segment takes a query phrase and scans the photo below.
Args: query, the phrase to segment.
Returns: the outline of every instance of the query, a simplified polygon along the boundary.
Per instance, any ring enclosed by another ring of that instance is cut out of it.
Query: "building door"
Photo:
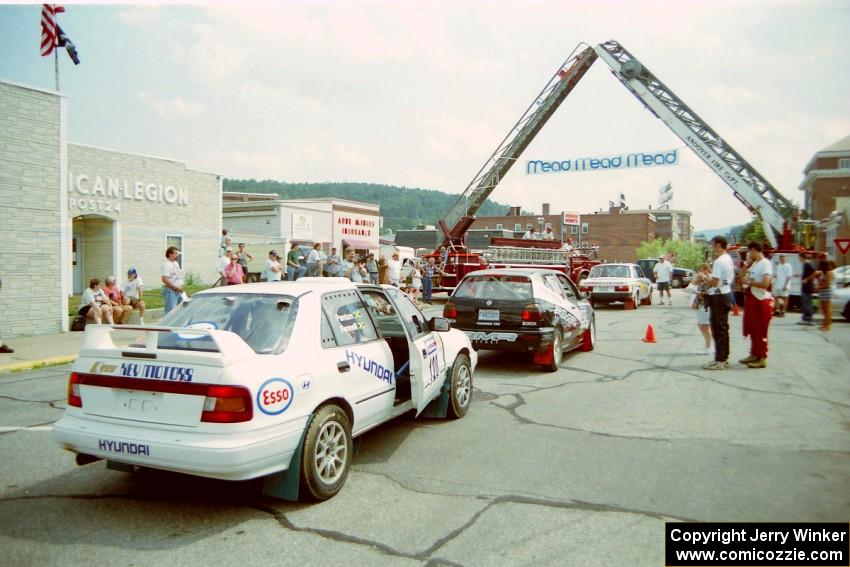
[[[82,234],[75,232],[72,238],[72,254],[71,254],[73,274],[73,294],[76,295],[82,294],[84,289],[83,278],[83,257],[84,257],[82,248],[83,244]]]

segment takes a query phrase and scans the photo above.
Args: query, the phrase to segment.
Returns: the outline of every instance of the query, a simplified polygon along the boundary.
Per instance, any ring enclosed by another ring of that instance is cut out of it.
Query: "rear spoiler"
[[[162,349],[166,352],[186,354],[213,355],[222,360],[226,360],[231,363],[237,360],[256,356],[255,352],[239,335],[230,331],[177,327],[164,327],[133,325],[115,325],[91,324],[86,326],[83,344],[80,355],[96,356],[106,350],[120,350],[126,357],[135,355],[141,358],[155,358],[159,351],[157,339],[160,333],[178,333],[182,335],[209,336],[216,345],[217,353],[206,351],[175,351],[171,349]],[[112,331],[135,331],[144,333],[145,341],[144,346],[135,345],[117,346],[113,340]]]

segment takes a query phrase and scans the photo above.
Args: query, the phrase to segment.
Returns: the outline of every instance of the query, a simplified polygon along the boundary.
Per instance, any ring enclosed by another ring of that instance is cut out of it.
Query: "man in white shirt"
[[[765,368],[768,348],[768,329],[773,311],[773,299],[770,291],[772,276],[772,264],[764,257],[762,244],[752,241],[748,246],[747,255],[751,262],[745,282],[745,305],[743,327],[743,333],[745,337],[749,336],[751,341],[750,355],[739,361],[751,368]]]
[[[398,287],[400,283],[401,271],[401,263],[399,259],[399,252],[393,252],[391,260],[387,262],[388,270],[388,274],[390,279],[390,283],[395,286]]]
[[[282,278],[282,268],[279,262],[279,255],[274,249],[269,252],[268,258],[265,265],[263,276],[267,282],[279,282]]]
[[[522,239],[527,240],[538,240],[540,236],[536,233],[536,229],[532,226],[524,233]]]
[[[321,251],[321,243],[315,243],[306,260],[306,276],[311,277],[320,276],[319,264],[322,260]]]
[[[161,264],[161,271],[162,293],[164,300],[164,314],[168,313],[184,300],[184,275],[182,269],[176,259],[181,253],[177,247],[171,246],[166,251],[165,256],[166,260]]]
[[[672,299],[670,289],[673,271],[673,265],[664,257],[660,257],[658,263],[652,268],[656,279],[656,283],[659,293],[659,304],[664,305],[664,291],[667,290],[668,306],[672,306]]]
[[[542,237],[542,240],[549,241],[553,241],[554,239],[554,233],[551,226],[547,226]]]
[[[227,280],[227,276],[225,270],[230,264],[230,258],[233,252],[232,247],[227,247],[224,255],[218,258],[218,271],[221,278],[222,284],[226,284]]]
[[[716,258],[712,266],[711,285],[707,297],[710,308],[710,325],[715,344],[715,360],[703,366],[704,369],[713,370],[724,370],[728,368],[729,344],[729,326],[728,319],[731,306],[731,285],[734,280],[734,264],[731,258],[726,252],[728,242],[724,236],[716,236],[711,240]]]
[[[775,302],[775,316],[784,318],[787,307],[787,299],[789,291],[791,278],[793,274],[793,268],[786,260],[785,255],[780,255],[778,264],[775,267],[775,275],[772,287],[772,292]]]

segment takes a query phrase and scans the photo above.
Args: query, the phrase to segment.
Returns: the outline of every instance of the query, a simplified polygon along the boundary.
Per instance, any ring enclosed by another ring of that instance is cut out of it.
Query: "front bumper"
[[[67,412],[54,426],[54,439],[64,448],[73,452],[91,455],[111,461],[223,480],[244,480],[263,476],[287,469],[298,445],[308,418],[300,418],[275,426],[259,430],[215,433],[186,430],[163,430],[144,427],[138,424],[130,425],[97,420]]]
[[[475,350],[493,350],[513,352],[532,352],[541,353],[546,351],[551,346],[554,334],[554,327],[544,327],[539,329],[527,330],[515,330],[511,329],[505,330],[496,328],[478,329],[462,329],[468,336]]]

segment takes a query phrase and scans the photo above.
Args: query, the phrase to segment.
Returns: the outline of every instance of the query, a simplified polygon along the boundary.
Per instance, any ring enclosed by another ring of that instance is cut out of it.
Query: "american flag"
[[[56,19],[56,15],[65,11],[63,6],[55,4],[43,4],[41,19],[42,36],[41,37],[41,53],[43,57],[51,54],[55,47],[59,45],[59,39],[58,24]]]

